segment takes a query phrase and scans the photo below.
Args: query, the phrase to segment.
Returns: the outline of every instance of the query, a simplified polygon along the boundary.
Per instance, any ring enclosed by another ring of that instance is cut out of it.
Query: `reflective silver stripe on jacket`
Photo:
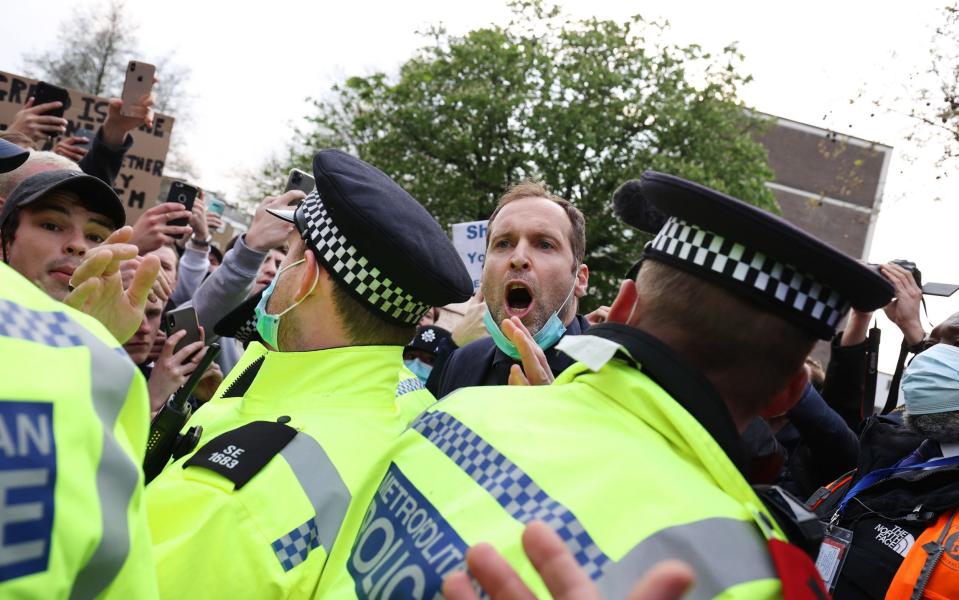
[[[351,498],[351,494],[326,452],[315,439],[300,431],[280,453],[288,463],[315,511],[314,517],[272,543],[272,547],[284,570],[288,571],[304,561],[312,549],[321,545],[329,552],[344,520]]]
[[[113,433],[119,414],[125,403],[136,368],[127,356],[122,357],[86,329],[79,327],[79,333],[91,355],[92,393],[95,410],[103,425],[103,439],[101,456],[97,471],[97,489],[100,500],[101,540],[90,560],[78,575],[70,599],[94,598],[104,591],[117,576],[128,556],[130,543],[128,508],[140,481],[142,465],[134,463],[118,443]]]
[[[95,411],[102,424],[102,449],[96,477],[100,509],[101,538],[93,554],[77,574],[70,598],[93,598],[103,592],[116,577],[127,558],[129,551],[128,507],[138,484],[141,466],[133,462],[120,446],[113,434],[117,418],[126,401],[135,368],[132,363],[61,311],[37,311],[7,300],[0,300],[0,335],[58,348],[86,346],[91,358],[91,394]]]
[[[659,562],[669,559],[678,559],[687,562],[696,574],[695,587],[683,598],[687,600],[714,598],[735,585],[763,579],[778,579],[766,543],[754,522],[723,518],[710,518],[660,530],[643,540],[620,560],[607,564],[597,582],[605,598],[624,598],[642,574]]]

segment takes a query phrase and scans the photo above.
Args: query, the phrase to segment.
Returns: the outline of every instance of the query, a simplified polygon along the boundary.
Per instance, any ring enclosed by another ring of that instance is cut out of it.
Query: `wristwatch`
[[[198,239],[195,237],[190,237],[190,242],[198,246],[204,247],[208,247],[212,240],[212,235],[208,235],[205,239]]]

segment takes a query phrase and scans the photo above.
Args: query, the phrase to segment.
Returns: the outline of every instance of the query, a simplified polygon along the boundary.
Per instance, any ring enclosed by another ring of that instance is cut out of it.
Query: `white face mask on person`
[[[313,292],[319,279],[316,277],[308,293],[301,299],[279,313],[271,315],[267,313],[267,306],[279,279],[283,273],[305,261],[305,258],[286,266],[278,272],[269,285],[264,291],[255,309],[256,320],[256,329],[266,344],[275,349],[279,350],[278,343],[278,331],[280,319],[283,315],[289,312],[301,303]]]

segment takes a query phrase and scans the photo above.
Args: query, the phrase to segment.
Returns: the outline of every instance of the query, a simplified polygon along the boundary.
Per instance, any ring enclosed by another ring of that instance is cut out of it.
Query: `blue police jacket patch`
[[[443,579],[454,570],[465,570],[465,555],[468,546],[436,509],[410,482],[392,462],[367,511],[347,563],[347,568],[354,581],[357,596],[362,599],[373,598],[405,598],[412,599],[433,598],[440,594]]]
[[[54,516],[54,494],[56,479],[56,451],[53,430],[53,404],[48,402],[26,402],[0,401],[0,582],[47,570]]]

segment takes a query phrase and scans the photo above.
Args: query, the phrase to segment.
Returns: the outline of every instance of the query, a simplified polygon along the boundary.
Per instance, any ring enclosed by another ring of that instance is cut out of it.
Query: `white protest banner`
[[[464,263],[473,281],[474,292],[480,288],[483,266],[485,258],[487,231],[487,220],[452,224],[452,240],[453,244]]]

